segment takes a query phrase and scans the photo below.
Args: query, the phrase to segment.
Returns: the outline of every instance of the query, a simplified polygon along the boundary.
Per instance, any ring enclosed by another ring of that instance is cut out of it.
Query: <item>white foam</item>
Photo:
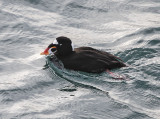
[[[12,89],[26,85],[25,84],[22,80],[26,78],[24,77],[27,77],[31,72],[32,71],[26,70],[24,71],[17,72],[10,74],[6,75],[5,73],[5,75],[1,75],[0,82],[1,82],[0,85],[0,90]]]
[[[83,91],[86,89],[79,90],[78,94],[76,91],[74,94],[74,96],[71,96],[67,93],[69,92],[61,92],[55,89],[51,89],[53,90],[48,90],[46,91],[47,93],[44,92],[42,96],[42,94],[36,94],[31,97],[30,98],[25,100],[25,99],[18,102],[14,103],[15,104],[5,109],[6,110],[8,111],[6,112],[13,113],[17,113],[22,112],[24,111],[25,113],[36,112],[40,112],[50,109],[54,110],[55,108],[56,110],[59,105],[63,105],[65,109],[66,107],[64,106],[68,103],[66,102],[71,102],[73,99],[73,101],[78,99],[80,96],[88,94],[88,92]],[[72,106],[73,106],[77,105],[75,103],[77,102],[74,102]],[[63,97],[65,97],[65,101],[64,99]],[[73,95],[73,92],[72,93]]]

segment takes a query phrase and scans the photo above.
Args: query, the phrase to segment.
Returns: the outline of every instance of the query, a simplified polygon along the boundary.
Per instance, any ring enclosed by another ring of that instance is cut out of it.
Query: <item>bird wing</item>
[[[65,68],[70,69],[81,71],[89,72],[94,73],[99,73],[105,71],[106,69],[110,69],[122,67],[123,63],[119,62],[114,56],[106,52],[100,51],[97,50],[89,47],[81,47],[83,48],[76,49],[76,53],[74,53],[71,55],[63,59],[62,60],[63,63]]]
[[[85,52],[86,53],[80,52],[82,53],[76,53],[73,55],[62,60],[63,63],[65,68],[70,69],[81,71],[83,71],[93,73],[103,72],[106,69],[105,62],[102,60],[97,59],[96,57],[89,53],[89,54]]]

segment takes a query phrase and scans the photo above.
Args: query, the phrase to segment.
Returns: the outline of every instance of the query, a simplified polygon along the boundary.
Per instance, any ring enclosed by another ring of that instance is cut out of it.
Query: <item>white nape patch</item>
[[[72,42],[71,47],[72,45],[72,51],[74,51],[74,44]]]
[[[58,46],[58,43],[56,39],[55,41],[54,39],[53,44],[57,44]]]

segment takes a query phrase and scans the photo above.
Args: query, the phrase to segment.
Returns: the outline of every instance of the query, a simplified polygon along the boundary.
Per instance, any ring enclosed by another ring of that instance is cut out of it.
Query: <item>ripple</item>
[[[150,40],[148,43],[149,45],[154,46],[160,46],[160,39],[152,39],[154,40]]]
[[[75,2],[71,2],[73,3],[69,3],[67,6],[74,8],[78,9],[76,8],[78,8],[82,10],[86,10],[93,11],[103,12],[107,13],[109,11],[107,10],[93,7],[87,7],[80,5]]]
[[[32,4],[37,5],[42,1],[40,0],[24,0]]]
[[[148,59],[156,57],[156,55],[157,51],[155,49],[149,48],[133,48],[135,49],[125,50],[127,51],[117,53],[117,55],[121,57],[123,60],[129,64],[130,64],[134,65],[132,64],[136,62],[136,61],[141,59],[144,58]]]

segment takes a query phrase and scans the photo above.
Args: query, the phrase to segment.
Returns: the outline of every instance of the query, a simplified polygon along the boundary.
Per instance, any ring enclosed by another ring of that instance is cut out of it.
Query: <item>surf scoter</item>
[[[81,71],[91,73],[99,73],[103,72],[107,70],[124,67],[126,66],[121,59],[107,52],[102,51],[89,47],[84,47],[74,48],[73,45],[72,41],[68,38],[63,36],[56,38],[56,40],[47,47],[44,52],[41,53],[41,55],[47,55],[52,54],[56,56],[62,62],[64,66],[64,68],[73,70],[77,71]]]

